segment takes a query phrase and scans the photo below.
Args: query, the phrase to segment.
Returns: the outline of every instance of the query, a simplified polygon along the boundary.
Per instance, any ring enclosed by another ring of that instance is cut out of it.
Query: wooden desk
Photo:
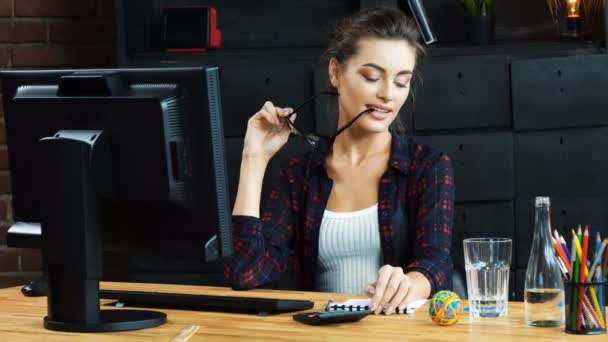
[[[502,318],[470,318],[466,313],[455,326],[448,327],[437,326],[429,318],[426,305],[412,315],[370,316],[356,323],[325,326],[308,326],[292,320],[292,313],[263,317],[253,315],[160,309],[168,314],[168,322],[160,327],[136,331],[109,333],[90,333],[86,334],[55,332],[44,329],[42,320],[46,313],[46,297],[31,298],[22,296],[19,286],[0,290],[0,341],[169,341],[183,327],[193,324],[199,325],[201,329],[188,341],[227,341],[240,340],[305,341],[457,341],[536,341],[608,341],[608,334],[592,336],[583,336],[566,334],[563,327],[555,328],[536,328],[526,326],[523,322],[523,303],[515,302],[509,303],[509,316]],[[341,301],[353,296],[325,293],[260,290],[237,292],[222,288],[147,284],[103,283],[101,288],[153,291],[162,291],[209,294],[288,298],[314,300],[316,309],[321,310],[329,299]]]

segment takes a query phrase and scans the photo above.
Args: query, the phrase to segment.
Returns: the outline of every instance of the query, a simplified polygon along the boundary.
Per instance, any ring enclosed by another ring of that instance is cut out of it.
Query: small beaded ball
[[[455,293],[447,290],[443,290],[436,293],[431,300],[429,306],[429,314],[434,323],[444,326],[448,326],[457,322],[463,311],[460,297]]]

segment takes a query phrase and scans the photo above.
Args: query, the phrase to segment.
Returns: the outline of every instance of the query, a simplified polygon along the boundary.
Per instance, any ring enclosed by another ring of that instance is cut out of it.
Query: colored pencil
[[[587,306],[584,306],[583,309],[584,320],[582,324],[584,326],[586,326],[586,329],[590,329],[594,328],[599,327],[599,324],[598,324],[596,319],[593,317],[592,312]],[[589,324],[588,325],[588,326],[585,325]]]
[[[588,275],[588,269],[586,265],[582,267],[583,266],[581,262],[582,258],[582,240],[578,238],[577,234],[574,234],[575,244],[576,253],[578,262],[579,262],[579,269],[580,271],[584,271],[585,275]]]
[[[583,235],[582,246],[582,253],[581,262],[586,268],[588,258],[589,244],[589,236],[587,227],[585,227]],[[588,276],[588,272],[581,272],[580,282],[582,283],[586,282],[587,276]]]
[[[577,287],[573,284],[577,284],[579,281],[580,255],[577,253],[573,253],[574,266],[573,269],[573,276],[572,305],[571,315],[572,321],[572,330],[577,330],[579,320],[580,320],[578,313],[579,302],[578,299],[578,291],[576,291]],[[572,251],[577,251],[581,248],[578,246],[577,235],[573,230],[573,243],[575,246]]]
[[[608,243],[608,238],[607,238],[599,245],[599,249],[596,243],[596,253],[594,253],[594,259],[592,264],[591,265],[589,274],[587,276],[591,279],[595,278],[594,277],[594,272],[599,269],[596,267],[600,264],[601,258],[602,255]]]
[[[570,265],[564,251],[563,250],[561,244],[557,242],[554,238],[551,238],[553,246],[559,258],[563,263],[568,273],[571,273],[572,269],[571,271]]]
[[[580,262],[581,262],[581,268],[579,277],[580,283],[584,283],[586,279],[584,270],[586,265],[587,256],[588,250],[588,231],[586,228],[582,238],[582,254]],[[577,330],[581,330],[581,319],[582,315],[584,290],[584,286],[580,286],[579,291],[577,318]],[[580,226],[579,229],[580,232]]]
[[[568,264],[569,262],[570,264],[571,256],[570,250],[569,250],[565,240],[562,235],[561,237],[560,235],[560,244],[561,244],[564,251],[568,259],[567,260]]]
[[[592,308],[594,308],[597,315],[598,321],[599,322],[601,327],[603,328],[603,316],[601,308],[599,304],[598,298],[595,287],[593,286],[589,286],[589,291],[591,296],[591,300]],[[589,283],[590,282],[594,281],[592,279],[588,279]]]
[[[602,265],[602,269],[604,270],[603,278],[605,279],[608,278],[608,248],[605,249]]]
[[[587,296],[583,296],[583,301],[586,307],[589,308],[593,308],[593,306]],[[601,322],[600,325],[603,329],[603,326],[604,328],[603,321],[601,321],[597,315],[597,312],[594,310],[590,310],[592,314],[597,322]],[[582,286],[581,288],[583,288]]]
[[[599,285],[601,286],[598,286],[598,296],[599,304],[600,308],[604,307],[606,304],[604,301],[604,286]],[[599,266],[598,264],[596,274],[596,278],[597,282],[601,283],[604,279],[602,273],[600,264]],[[608,324],[608,320],[604,318],[604,324]],[[600,310],[599,314],[601,315],[602,312]]]
[[[601,251],[600,251],[602,243],[602,240],[599,232],[596,233],[595,248],[593,258],[594,261],[598,255],[599,254],[601,254]]]
[[[562,274],[564,279],[569,279],[569,273],[564,263],[561,258],[562,257],[557,257],[558,265],[559,268]]]
[[[571,267],[574,272],[574,264],[576,257],[577,253],[576,252],[576,235],[574,232],[574,230],[572,230],[572,234],[573,236],[571,242],[571,252],[572,250],[571,258],[570,263],[571,261]],[[571,278],[572,282],[574,280],[573,278],[574,274],[571,274]]]

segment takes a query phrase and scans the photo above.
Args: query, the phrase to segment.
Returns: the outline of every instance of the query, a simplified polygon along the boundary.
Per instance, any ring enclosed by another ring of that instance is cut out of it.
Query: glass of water
[[[471,238],[463,240],[467,287],[470,315],[477,317],[497,317],[506,316],[508,312],[508,295],[510,262],[511,260],[512,240],[508,238]]]

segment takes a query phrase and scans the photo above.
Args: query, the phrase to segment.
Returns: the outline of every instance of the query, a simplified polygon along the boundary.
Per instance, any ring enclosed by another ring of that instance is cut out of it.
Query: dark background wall
[[[0,68],[98,67],[115,65],[116,61],[114,10],[114,0],[0,0]],[[3,113],[0,110],[0,288],[22,284],[41,275],[41,258],[39,250],[11,248],[6,247],[6,232],[12,223],[10,176],[8,169],[8,161]]]
[[[455,0],[424,0],[424,4],[440,43],[429,47],[429,54],[420,71],[425,83],[417,85],[415,107],[410,103],[404,110],[405,123],[416,138],[447,152],[454,161],[457,197],[453,245],[453,255],[457,268],[463,268],[462,238],[479,236],[501,236],[514,238],[511,299],[522,299],[523,281],[534,225],[533,196],[551,195],[554,227],[561,229],[582,223],[608,234],[608,189],[604,175],[608,170],[608,157],[602,151],[608,140],[608,118],[603,114],[608,103],[602,91],[608,83],[608,59],[602,47],[603,29],[585,41],[558,41],[544,1],[514,0],[497,2],[496,42],[488,46],[473,46],[466,42],[462,11]],[[363,7],[385,4],[406,9],[406,1],[374,0],[236,1],[116,0],[116,43],[103,52],[117,50],[118,66],[158,66],[215,64],[220,67],[231,203],[235,196],[243,138],[247,120],[267,99],[282,105],[295,105],[323,88],[326,83],[326,67],[318,61],[333,22]],[[222,49],[198,53],[166,53],[161,38],[161,14],[164,7],[208,3],[218,9],[218,24],[223,33]],[[77,47],[95,45],[100,38],[88,42],[88,37],[110,37],[95,30],[89,35],[77,34],[79,25],[68,31],[79,39],[54,43],[52,24],[56,15],[71,25],[82,22],[90,26],[108,20],[107,1],[78,1],[83,12],[38,12],[33,20],[46,23],[41,45]],[[325,102],[320,100],[299,115],[298,122],[322,133],[333,125]],[[306,149],[291,141],[271,163],[270,172],[288,156]],[[13,48],[26,42],[0,44],[0,57],[7,54],[5,65],[16,65]],[[19,0],[8,1],[8,20],[20,21],[21,12],[15,10]],[[66,57],[52,63],[29,64],[36,66],[66,65],[64,60],[86,61],[87,52],[81,57]],[[112,61],[93,60],[90,64],[107,65]],[[8,195],[3,195],[1,203],[7,203]]]

